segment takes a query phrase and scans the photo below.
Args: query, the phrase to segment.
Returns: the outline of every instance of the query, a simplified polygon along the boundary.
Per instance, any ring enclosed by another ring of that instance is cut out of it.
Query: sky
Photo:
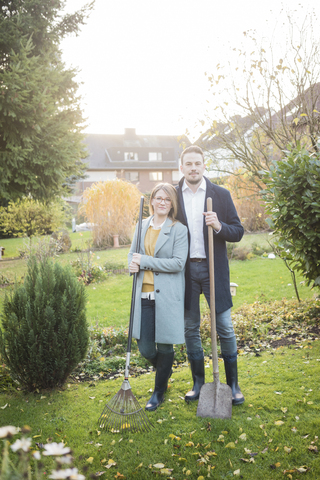
[[[200,121],[204,119],[210,97],[209,84],[205,73],[215,73],[217,63],[227,62],[232,57],[232,48],[240,45],[244,38],[243,31],[256,30],[258,37],[270,37],[276,24],[278,29],[277,40],[281,45],[281,27],[286,9],[303,18],[307,11],[314,10],[320,19],[320,0],[293,0],[281,2],[277,0],[243,0],[150,0],[96,0],[95,8],[78,36],[68,37],[61,42],[62,57],[67,66],[77,68],[78,72],[76,77],[80,85],[81,104],[86,120],[86,133],[123,134],[125,128],[135,128],[137,134],[156,135],[182,135],[188,130],[190,140],[194,142],[208,125],[201,126]],[[85,4],[87,0],[66,0],[66,12],[73,12]]]

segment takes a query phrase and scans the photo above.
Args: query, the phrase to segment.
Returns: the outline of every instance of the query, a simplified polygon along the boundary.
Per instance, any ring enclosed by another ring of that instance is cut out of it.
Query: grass
[[[263,257],[255,257],[250,260],[243,261],[237,260],[230,260],[230,281],[238,284],[237,293],[233,300],[234,305],[233,313],[244,303],[252,303],[258,300],[263,301],[281,300],[283,298],[296,298],[290,272],[280,258],[270,259]],[[102,326],[126,326],[129,320],[132,279],[128,274],[122,275],[110,275],[103,281],[91,284],[86,288],[88,296],[87,311],[88,321],[92,324],[98,323]],[[110,268],[126,267],[129,248],[120,248],[94,252],[94,262],[102,267],[106,265]],[[26,272],[26,262],[22,259],[9,260],[5,257],[0,263],[0,273],[6,276],[12,281],[21,278]],[[261,245],[261,249],[266,246],[266,234],[245,235],[243,240],[247,246],[255,242]],[[313,298],[314,292],[309,288],[300,284],[302,277],[296,276],[299,287],[299,294],[302,299]],[[66,266],[78,258],[79,253],[70,253],[58,256],[57,261]],[[73,249],[82,239],[79,232],[72,235]],[[202,295],[201,300],[201,308],[203,312],[206,307],[206,301]],[[0,305],[7,289],[1,288],[0,293]],[[10,239],[13,245],[22,239]],[[90,232],[82,232],[87,240]]]
[[[296,480],[303,478],[307,480],[320,478],[320,467],[318,454],[311,451],[308,447],[319,447],[320,411],[320,393],[318,380],[320,373],[320,340],[311,343],[307,341],[300,347],[264,351],[261,355],[250,354],[239,357],[239,376],[246,401],[243,405],[233,408],[232,419],[226,420],[196,417],[197,402],[187,405],[183,399],[185,393],[190,387],[191,375],[186,365],[175,369],[165,403],[155,412],[147,414],[154,426],[151,432],[131,434],[127,432],[115,433],[101,431],[97,422],[105,403],[120,389],[122,378],[92,383],[73,383],[66,385],[64,389],[36,394],[29,394],[21,392],[3,392],[0,397],[1,425],[31,426],[32,448],[37,449],[35,442],[62,441],[72,448],[76,466],[80,469],[88,467],[87,478],[92,474],[103,471],[102,479],[123,478],[141,480],[160,477],[179,480],[205,478],[230,478],[238,469],[245,480],[292,478]],[[130,379],[132,391],[142,407],[147,401],[154,382],[154,373]],[[162,474],[155,464],[163,464],[167,470]],[[207,381],[211,379],[211,366],[208,362]],[[106,468],[110,459],[117,465]],[[295,470],[302,467],[307,471],[303,474]],[[221,382],[225,382],[220,363]],[[50,466],[50,460],[46,460],[46,465]]]

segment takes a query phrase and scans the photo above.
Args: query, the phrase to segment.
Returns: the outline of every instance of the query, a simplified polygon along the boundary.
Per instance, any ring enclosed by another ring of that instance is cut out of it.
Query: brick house
[[[137,135],[134,128],[126,128],[124,134],[88,134],[84,141],[88,146],[89,155],[86,161],[88,163],[87,178],[82,181],[78,182],[74,196],[68,200],[74,203],[78,203],[84,190],[96,182],[118,178],[125,179],[137,185],[142,193],[150,192],[157,183],[166,182],[176,185],[180,179],[179,158],[183,149],[191,143],[186,136],[150,135]]]

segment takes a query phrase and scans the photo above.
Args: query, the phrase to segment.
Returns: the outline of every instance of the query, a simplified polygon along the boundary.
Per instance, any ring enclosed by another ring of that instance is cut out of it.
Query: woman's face
[[[160,189],[156,193],[154,197],[151,201],[151,205],[152,205],[154,210],[154,214],[158,216],[168,216],[169,213],[172,206],[170,197],[168,195],[164,190]]]

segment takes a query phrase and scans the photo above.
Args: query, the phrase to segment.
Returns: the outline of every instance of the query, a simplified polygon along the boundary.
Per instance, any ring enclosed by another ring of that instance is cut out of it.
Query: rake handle
[[[133,327],[133,323],[135,303],[137,280],[138,272],[134,273],[132,289],[130,316],[128,335],[127,350],[128,355],[131,351],[132,333]],[[143,210],[144,200],[144,196],[141,196],[140,201],[140,206],[138,224],[137,234],[136,247],[136,253],[139,253],[140,249],[141,237],[142,224]],[[128,367],[126,364],[126,370]],[[128,359],[127,362],[128,364]]]
[[[218,359],[217,347],[216,332],[216,319],[215,296],[215,286],[214,263],[214,239],[213,230],[212,226],[208,226],[208,233],[209,255],[209,267],[210,289],[210,302],[211,324],[211,333],[212,353],[213,373],[215,378],[219,374]],[[212,212],[212,199],[210,196],[207,200],[207,212]]]

